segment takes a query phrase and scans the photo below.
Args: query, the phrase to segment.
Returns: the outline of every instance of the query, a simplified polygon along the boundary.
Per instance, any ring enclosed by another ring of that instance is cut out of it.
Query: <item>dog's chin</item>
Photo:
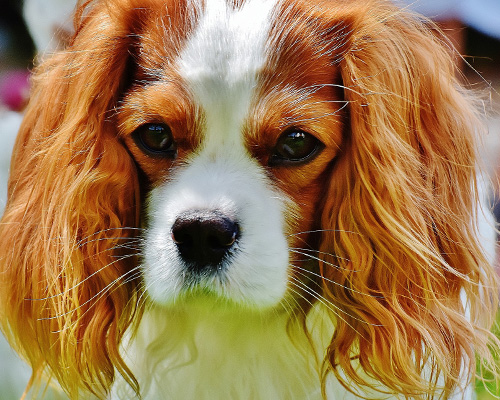
[[[154,305],[164,307],[212,306],[221,310],[241,310],[262,312],[283,308],[283,303],[287,303],[289,295],[287,273],[283,274],[276,273],[261,280],[245,280],[244,276],[237,276],[238,264],[223,265],[203,271],[194,272],[184,265],[178,268],[172,268],[173,262],[169,267],[162,269],[143,267],[144,281],[148,300]],[[275,271],[286,271],[283,265],[281,268],[269,268]]]
[[[276,315],[280,315],[287,312],[286,303],[284,299],[274,302],[256,302],[252,299],[234,299],[211,290],[203,288],[195,288],[193,289],[180,292],[177,296],[169,299],[154,297],[148,292],[148,299],[152,308],[158,311],[167,313],[181,313],[186,312],[191,315],[208,316],[243,316],[260,315],[264,316],[269,314]]]
[[[190,288],[183,289],[172,295],[167,295],[163,292],[159,293],[153,289],[147,290],[147,297],[152,307],[168,310],[204,310],[213,313],[221,314],[232,313],[280,313],[286,310],[288,294],[284,291],[283,296],[272,299],[257,299],[254,297],[243,297],[231,296],[221,292],[218,288],[213,288],[207,285],[198,285]]]

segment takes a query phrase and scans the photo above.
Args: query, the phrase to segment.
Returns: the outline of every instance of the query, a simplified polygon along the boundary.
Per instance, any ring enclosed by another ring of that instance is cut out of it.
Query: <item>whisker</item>
[[[295,318],[297,318],[297,311],[300,311],[304,316],[306,313],[296,300],[292,301],[290,299],[286,298],[283,300],[284,304],[283,306],[286,312],[290,319]]]
[[[319,258],[320,257],[318,257],[305,253],[299,251],[294,249],[290,249],[291,252],[305,256],[309,258],[310,259],[318,261],[328,266],[338,269],[341,268],[337,265],[332,263]],[[360,272],[360,270],[352,270],[352,272]],[[346,259],[345,259],[343,260],[350,261]],[[343,258],[338,257],[341,259]]]
[[[134,272],[139,269],[139,266],[136,266],[111,282],[98,292],[86,301],[80,305],[76,308],[68,311],[51,317],[42,318],[36,319],[39,321],[56,319],[70,314],[71,313],[75,312],[90,302],[94,300],[99,300],[105,293],[109,291],[107,290],[114,285],[130,273]],[[82,315],[82,316],[86,314],[91,308],[90,306]]]
[[[301,298],[305,301],[312,307],[315,305],[308,299],[303,297],[300,292],[296,290],[292,287],[289,287],[289,290],[296,294],[297,296]],[[304,310],[302,308],[301,310],[303,314],[306,314]],[[295,285],[295,283],[292,284]]]
[[[98,270],[94,272],[78,283],[72,287],[67,289],[63,292],[50,296],[43,298],[33,299],[29,298],[25,298],[24,300],[31,301],[42,301],[47,300],[64,295],[66,293],[65,292],[73,290],[85,283],[85,282],[105,269],[110,266],[116,263],[124,260],[128,258],[134,257],[138,254],[130,254],[128,255],[120,257],[122,258],[117,259],[112,262],[105,265]],[[134,267],[131,271],[135,269],[137,267]]]
[[[337,232],[350,233],[358,235],[361,235],[361,233],[353,231],[337,229],[318,229],[314,230],[310,230],[293,233],[288,235],[289,236],[299,236],[303,234],[317,233],[326,232]]]
[[[123,274],[108,285],[102,290],[94,296],[89,300],[95,299],[96,301],[103,297],[105,293],[112,293],[112,291],[105,292],[108,287],[110,287],[131,272],[138,268],[137,266],[131,270]],[[71,328],[77,324],[79,320],[92,310],[92,306],[90,306],[78,319],[69,325],[58,331],[51,331],[51,333],[59,333]],[[72,312],[76,311],[82,307],[85,303],[76,308],[76,309],[70,311]],[[139,298],[136,303],[138,307],[136,308],[140,308]],[[58,316],[50,318],[45,318],[46,320],[55,318]],[[115,291],[119,286],[112,290]],[[66,315],[65,313],[60,316]],[[37,320],[43,320],[42,318]],[[130,301],[132,299],[129,299],[129,303]]]
[[[297,273],[298,273],[306,278],[309,278],[308,274],[318,277],[325,281],[329,282],[346,290],[354,293],[373,298],[378,298],[382,299],[383,297],[382,296],[378,296],[372,295],[368,293],[364,293],[348,287],[337,282],[327,278],[315,272],[307,270],[307,269],[294,265],[294,268],[297,269]]]
[[[141,231],[145,230],[143,228],[133,227],[120,227],[118,228],[109,228],[97,231],[81,239],[77,242],[77,246],[78,245],[85,241],[102,233],[108,233],[106,232],[121,230],[119,231],[128,230],[134,230]],[[130,238],[123,238],[126,239],[132,239]]]
[[[363,94],[362,93],[355,90],[351,87],[349,87],[339,84],[317,84],[315,85],[310,85],[305,89],[310,89],[314,88],[316,92],[317,91],[323,88],[328,87],[334,87],[350,91],[361,96]]]
[[[359,335],[364,338],[364,336],[341,315],[341,313],[346,315],[360,322],[372,325],[367,322],[357,318],[345,312],[323,297],[299,280],[291,276],[292,283],[299,289],[303,290],[326,307],[329,310],[337,317],[345,323]]]
[[[142,276],[142,271],[140,271],[128,277],[122,282],[125,283],[129,283],[133,281]]]
[[[317,250],[302,248],[290,248],[290,251],[294,252],[294,253],[303,255],[312,259],[323,262],[324,263],[335,268],[339,268],[341,267],[337,265],[326,261],[312,255],[305,253],[306,251],[314,252],[319,254],[326,255],[343,260],[349,262],[350,262],[350,260],[346,258],[340,257],[330,253],[324,252]],[[359,270],[353,270],[353,272],[359,272]]]
[[[320,120],[320,119],[336,115],[337,113],[341,111],[348,106],[348,102],[347,101],[344,105],[332,112],[328,113],[324,113],[324,114],[309,118],[295,119],[294,118],[294,123],[302,123],[307,122]]]
[[[372,326],[377,327],[384,326],[380,324],[374,324],[367,321],[361,319],[343,310],[330,301],[329,301],[323,296],[316,292],[298,279],[292,276],[291,278],[294,282],[299,284],[298,287],[304,290],[315,298],[328,308],[335,313],[338,311],[342,313],[359,322]],[[349,324],[346,320],[342,318],[342,320],[348,324],[351,328],[355,330],[355,328]]]
[[[139,238],[121,237],[102,237],[104,238],[99,238],[85,241],[85,242],[80,241],[76,244],[78,249],[86,245],[93,243],[109,241],[117,241],[121,240],[122,241],[126,241],[140,244],[144,242],[143,239]]]
[[[148,294],[148,289],[152,284],[151,282],[148,286],[144,281],[141,282],[142,290],[137,301],[139,305],[142,300],[146,306],[148,302],[148,297],[147,292]],[[153,305],[149,306],[152,307],[152,306]]]

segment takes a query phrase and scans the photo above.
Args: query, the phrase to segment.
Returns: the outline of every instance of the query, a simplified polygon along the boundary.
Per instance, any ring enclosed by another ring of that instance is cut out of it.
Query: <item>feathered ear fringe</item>
[[[0,227],[0,296],[3,329],[10,341],[32,366],[37,377],[44,372],[55,377],[71,398],[78,398],[80,392],[87,390],[104,399],[117,370],[138,393],[138,384],[120,356],[118,347],[125,331],[139,312],[136,291],[138,283],[135,257],[139,191],[135,167],[127,151],[119,144],[109,111],[116,105],[127,66],[127,55],[131,40],[128,19],[111,20],[103,2],[93,9],[80,11],[81,21],[70,49],[53,57],[35,71],[32,96],[17,142],[12,163],[8,202]]]
[[[498,342],[488,331],[497,307],[497,284],[494,272],[482,253],[476,231],[475,138],[480,123],[473,104],[457,83],[451,58],[437,38],[431,34],[423,23],[384,3],[361,6],[355,29],[350,34],[351,46],[340,63],[345,96],[349,103],[350,128],[343,153],[332,176],[322,217],[323,238],[320,251],[324,260],[320,267],[324,280],[324,293],[341,311],[337,317],[337,327],[326,357],[326,366],[350,390],[360,387],[382,390],[374,382],[383,382],[387,390],[417,398],[447,397],[457,386],[466,386],[474,373],[476,352],[494,366],[489,346],[498,351]]]

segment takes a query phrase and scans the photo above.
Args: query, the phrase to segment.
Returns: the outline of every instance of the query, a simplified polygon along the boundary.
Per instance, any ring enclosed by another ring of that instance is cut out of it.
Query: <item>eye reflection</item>
[[[271,166],[287,164],[289,165],[305,163],[313,159],[324,147],[323,143],[318,140],[317,138],[310,134],[301,130],[292,129],[294,130],[288,130],[281,134],[273,150],[269,163]]]
[[[134,131],[133,136],[137,144],[142,150],[151,155],[171,157],[175,157],[176,153],[176,144],[173,137],[171,129],[168,125],[161,123],[149,123],[141,126]]]

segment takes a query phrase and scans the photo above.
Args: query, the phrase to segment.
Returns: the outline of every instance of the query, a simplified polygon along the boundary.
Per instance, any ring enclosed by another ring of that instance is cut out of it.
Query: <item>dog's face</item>
[[[144,299],[161,306],[183,304],[189,297],[216,298],[242,312],[251,308],[274,315],[277,309],[289,311],[290,318],[303,318],[315,303],[336,323],[324,355],[324,367],[349,387],[353,382],[378,389],[378,381],[390,391],[413,397],[435,395],[440,376],[448,393],[464,375],[462,366],[474,364],[474,348],[488,355],[488,318],[494,316],[496,294],[494,272],[486,263],[476,236],[474,109],[458,86],[450,57],[424,24],[384,0],[227,0],[98,0],[82,2],[77,14],[76,33],[67,50],[56,54],[37,69],[31,98],[13,156],[8,200],[0,228],[0,296],[2,324],[11,341],[40,374],[47,368],[74,398],[80,390],[106,393],[118,372],[134,387],[134,379],[118,351],[129,326],[139,323]],[[463,307],[462,294],[469,300],[470,320]]]
[[[318,35],[313,43],[321,43],[320,33],[311,26],[307,33],[296,28],[285,31],[279,22],[286,18],[293,25],[300,24],[300,13],[276,9],[273,2],[252,1],[241,6],[228,6],[225,1],[211,1],[201,8],[187,8],[183,25],[166,27],[153,21],[145,25],[143,33],[151,42],[141,43],[135,66],[134,82],[125,95],[118,115],[121,135],[141,170],[145,173],[151,189],[145,209],[147,226],[144,245],[143,263],[145,282],[150,298],[160,303],[171,302],[183,293],[203,290],[242,304],[267,307],[275,305],[283,299],[291,280],[312,279],[302,265],[311,235],[321,199],[325,196],[323,179],[341,147],[343,102],[337,64],[332,63],[335,55],[308,43],[311,35]],[[149,45],[152,41],[165,43],[160,47]],[[294,43],[294,52],[289,52],[290,43]]]

